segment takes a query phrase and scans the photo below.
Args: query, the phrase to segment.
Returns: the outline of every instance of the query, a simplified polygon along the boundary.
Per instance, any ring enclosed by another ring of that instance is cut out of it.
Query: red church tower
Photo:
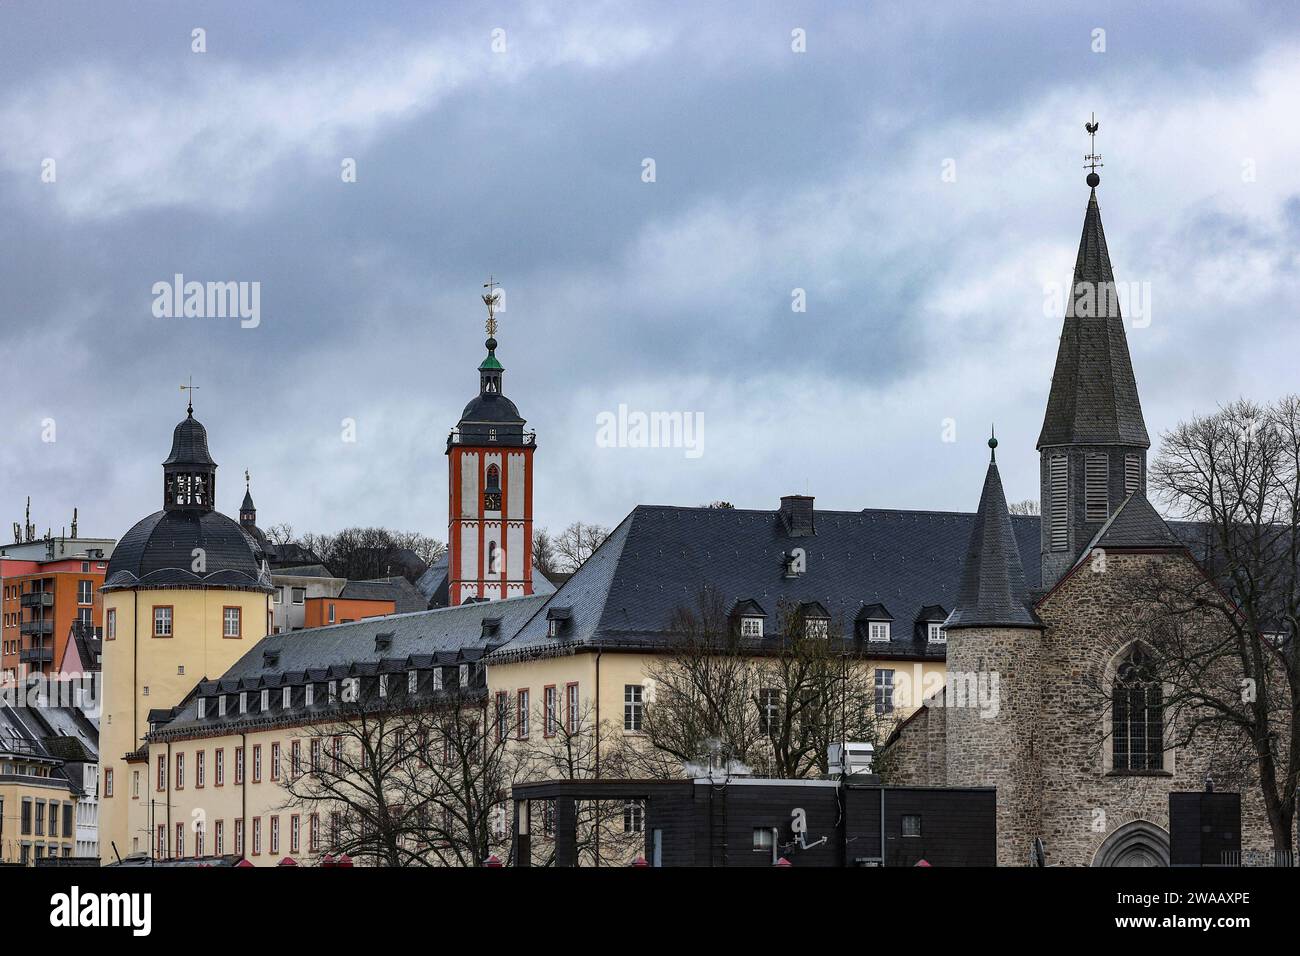
[[[448,604],[454,606],[473,600],[493,600],[533,594],[532,525],[533,456],[536,446],[535,433],[524,431],[525,420],[502,392],[503,367],[495,356],[496,309],[500,293],[490,281],[483,299],[488,308],[487,341],[488,354],[480,366],[480,394],[468,403],[447,441],[449,473]]]

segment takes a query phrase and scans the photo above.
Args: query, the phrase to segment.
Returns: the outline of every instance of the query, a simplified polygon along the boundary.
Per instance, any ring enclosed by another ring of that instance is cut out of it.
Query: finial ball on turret
[[[1094,172],[1090,172],[1086,178],[1086,182],[1090,187],[1095,188],[1100,184],[1100,176]]]
[[[490,351],[494,351],[498,344],[497,341],[494,337],[489,337],[485,342],[485,347]]]
[[[987,443],[990,449],[995,449],[998,445],[998,440],[994,437],[990,437]]]

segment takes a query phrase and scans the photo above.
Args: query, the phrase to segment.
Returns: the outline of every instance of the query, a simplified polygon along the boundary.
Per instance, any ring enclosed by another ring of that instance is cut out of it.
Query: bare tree
[[[1147,561],[1142,573],[1125,576],[1127,596],[1116,628],[1144,645],[1144,657],[1113,681],[1099,681],[1095,691],[1109,708],[1133,708],[1134,695],[1159,692],[1173,747],[1196,741],[1216,755],[1216,770],[1260,791],[1277,851],[1292,850],[1300,751],[1300,669],[1294,650],[1300,611],[1300,398],[1291,395],[1268,407],[1240,399],[1213,414],[1183,423],[1162,437],[1161,449],[1149,472],[1150,482],[1179,516],[1195,522],[1196,540],[1191,543],[1205,574],[1171,562]]]
[[[679,777],[684,763],[712,753],[724,760],[736,760],[763,774],[783,778],[803,778],[826,773],[828,744],[846,740],[880,741],[871,677],[855,648],[832,620],[809,618],[807,610],[784,602],[776,610],[776,633],[761,638],[743,636],[717,589],[704,588],[693,607],[679,608],[673,619],[674,644],[670,652],[656,659],[648,672],[654,698],[644,706],[644,743],[629,741],[614,758],[629,776]]]
[[[1013,515],[1039,515],[1041,512],[1039,500],[1033,499],[1025,499],[1020,501],[1009,504],[1008,509],[1009,513]]]
[[[534,530],[532,545],[532,557],[535,568],[548,577],[553,574],[559,573],[558,560],[554,542],[546,528],[539,527]]]
[[[571,524],[554,539],[554,547],[557,557],[557,569],[562,572],[575,572],[609,535],[610,529],[602,526],[586,524],[579,521]]]
[[[482,686],[442,689],[426,685],[433,671],[424,674],[425,687],[408,694],[405,674],[356,679],[358,686],[344,681],[335,718],[308,726],[299,742],[308,754],[308,766],[290,766],[281,778],[288,805],[306,808],[329,822],[328,843],[332,851],[349,853],[383,866],[480,866],[495,852],[504,859],[509,848],[508,793],[517,763],[509,745],[511,726],[497,727],[489,716]]]
[[[294,534],[293,527],[287,523],[277,523],[266,528],[264,532],[267,539],[272,543],[278,545],[288,544],[294,542]]]
[[[362,580],[393,576],[403,576],[412,581],[416,580],[428,566],[445,552],[445,545],[438,539],[416,532],[405,532],[376,527],[350,527],[333,534],[306,534],[300,543],[316,554],[333,575],[351,580]]]

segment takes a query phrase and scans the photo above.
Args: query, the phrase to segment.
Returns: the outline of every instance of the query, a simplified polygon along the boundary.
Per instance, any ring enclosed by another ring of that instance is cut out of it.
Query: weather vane
[[[201,387],[192,385],[192,376],[190,376],[188,384],[180,386],[181,391],[189,391],[187,407],[187,412],[191,415],[193,410],[192,403],[192,391]]]
[[[1099,123],[1095,118],[1095,113],[1093,113],[1090,120],[1083,125],[1090,138],[1090,153],[1085,156],[1085,168],[1090,170],[1087,180],[1088,184],[1093,187],[1099,184],[1100,180],[1096,170],[1104,165],[1101,161],[1101,157],[1095,151],[1095,136],[1099,128]]]
[[[250,484],[250,477],[249,470],[245,469],[246,490],[249,490]]]
[[[497,326],[495,316],[495,310],[500,300],[501,295],[494,277],[490,274],[487,282],[483,284],[483,288],[490,290],[481,297],[488,310],[488,317],[486,325],[486,330],[489,337],[495,337]]]

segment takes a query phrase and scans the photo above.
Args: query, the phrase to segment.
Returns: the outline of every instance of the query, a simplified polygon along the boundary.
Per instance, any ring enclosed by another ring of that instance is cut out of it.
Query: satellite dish
[[[1032,859],[1032,865],[1036,867],[1046,867],[1045,856],[1045,845],[1040,837],[1035,837],[1033,842]]]

